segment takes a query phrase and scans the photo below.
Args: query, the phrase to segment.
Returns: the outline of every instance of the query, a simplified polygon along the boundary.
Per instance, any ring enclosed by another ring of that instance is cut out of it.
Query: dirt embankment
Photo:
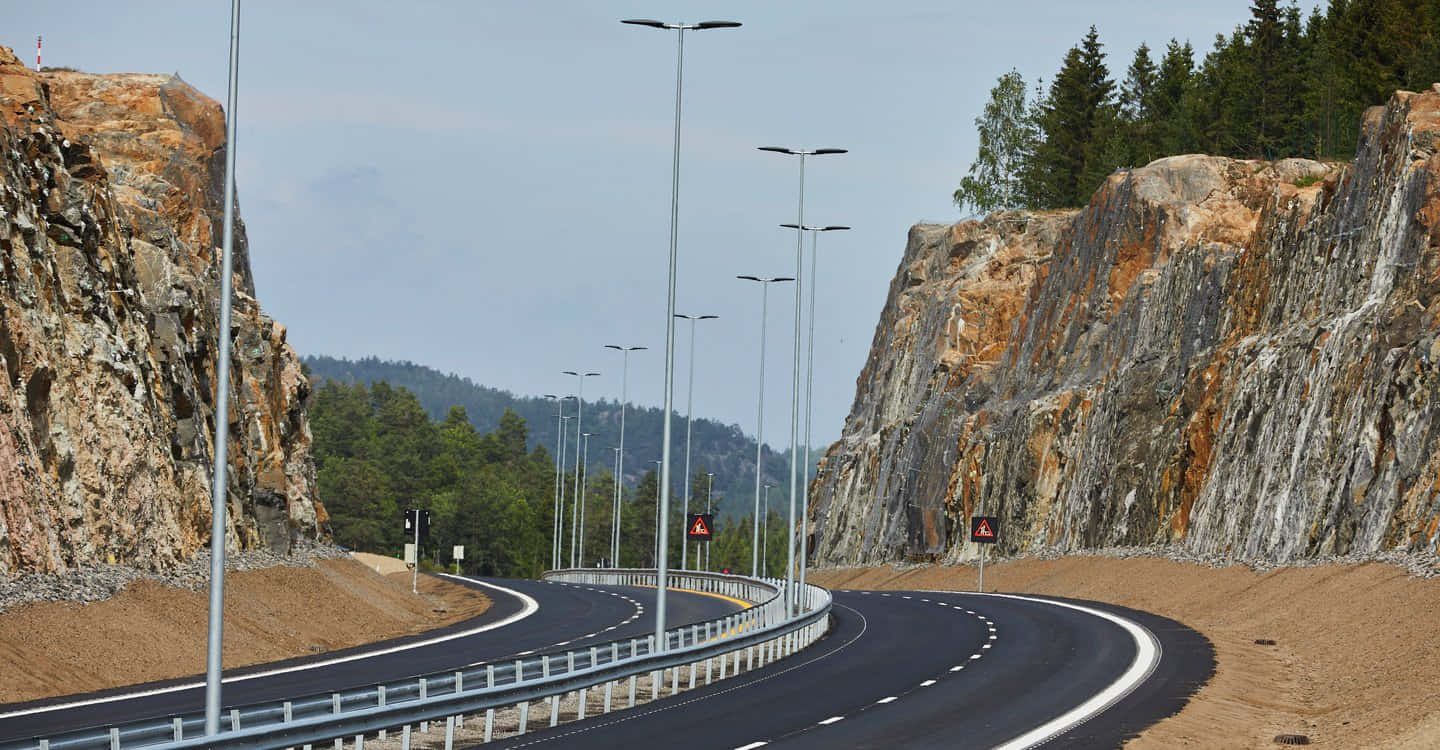
[[[208,608],[208,594],[141,580],[109,600],[85,604],[48,602],[25,605],[0,615],[0,663],[6,666],[0,685],[0,703],[9,703],[199,674],[205,670]],[[479,615],[491,605],[489,599],[478,592],[428,576],[420,579],[420,596],[411,595],[409,575],[385,577],[359,561],[344,558],[320,561],[312,567],[276,567],[227,574],[225,591],[224,666],[230,668],[321,653],[427,630]]]
[[[986,565],[986,590],[1077,597],[1140,609],[1175,619],[1203,633],[1214,644],[1218,662],[1215,676],[1178,715],[1165,719],[1125,746],[1132,749],[1209,748],[1273,748],[1278,734],[1305,734],[1313,747],[1415,750],[1440,746],[1440,581],[1416,579],[1397,567],[1382,564],[1340,565],[1276,569],[1261,574],[1241,566],[1216,568],[1155,558],[1121,559],[1074,557],[1051,561],[1023,560]],[[812,581],[832,588],[973,590],[977,578],[973,566],[916,568],[902,571],[887,567],[820,570],[811,574]],[[1276,646],[1255,645],[1256,639],[1273,639]]]

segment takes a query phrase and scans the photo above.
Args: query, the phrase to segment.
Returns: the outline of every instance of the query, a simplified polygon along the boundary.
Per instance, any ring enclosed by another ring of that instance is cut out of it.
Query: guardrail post
[[[575,657],[573,651],[569,651],[567,654],[567,673],[573,673],[575,670]]]
[[[519,735],[524,735],[526,732],[528,727],[529,701],[525,701],[519,704],[520,722],[518,732]]]
[[[589,652],[590,662],[588,666],[591,668],[595,668],[597,661],[597,646],[590,646]]]
[[[39,739],[39,745],[38,750],[50,750],[49,745],[49,739]]]
[[[651,671],[652,687],[652,696],[651,700],[658,700],[660,696],[660,688],[663,676],[661,671]]]
[[[587,699],[587,689],[582,687],[578,692],[578,699],[577,720],[582,720],[585,718]]]
[[[459,671],[455,671],[455,692],[457,695],[463,692],[463,672]],[[457,714],[455,718],[457,727],[463,729],[463,714]]]
[[[671,668],[671,696],[675,695],[678,691],[679,677],[679,667],[677,666]]]
[[[614,684],[614,680],[610,680],[605,683],[604,696],[604,704],[603,713],[608,714],[611,709],[612,690]]]
[[[427,690],[427,678],[419,678],[419,697],[422,701],[426,699],[428,695]],[[423,733],[428,733],[428,721],[422,721],[420,724],[420,731]]]
[[[183,739],[183,719],[179,717],[172,718],[172,731],[173,741],[178,742]],[[48,742],[43,740],[41,750],[48,750]],[[289,705],[287,701],[287,707]],[[287,721],[289,720],[287,715]]]
[[[491,741],[494,716],[494,708],[486,709],[486,715],[484,729],[484,742]],[[494,664],[487,665],[486,673],[487,689],[493,689],[495,684],[495,675]]]
[[[610,662],[613,664],[619,660],[618,651],[618,642],[611,642],[611,649]]]
[[[402,735],[401,746],[402,750],[411,750],[411,724],[404,724],[402,730]]]
[[[689,672],[688,689],[694,689],[696,680],[697,663],[691,662],[689,666]]]
[[[110,743],[111,750],[120,750],[119,729],[112,726],[109,733]]]
[[[630,674],[628,682],[628,707],[634,707],[636,700],[636,675]]]
[[[354,741],[354,746],[355,750],[363,750],[364,746],[364,739],[365,739],[363,734],[356,734]]]
[[[712,680],[712,672],[713,658],[707,658],[705,662],[705,685],[710,685]]]
[[[341,714],[341,697],[339,693],[332,693],[332,714]],[[338,737],[334,739],[333,750],[343,750],[343,740]]]
[[[240,724],[239,709],[231,709],[230,714],[230,723],[231,731],[238,731],[240,728]]]
[[[382,684],[376,686],[377,692],[377,706],[383,708],[386,704],[386,687]],[[379,740],[383,741],[387,740],[387,729],[381,729],[378,733]]]
[[[456,721],[456,716],[447,717],[445,736],[445,742],[444,746],[445,750],[453,750]]]

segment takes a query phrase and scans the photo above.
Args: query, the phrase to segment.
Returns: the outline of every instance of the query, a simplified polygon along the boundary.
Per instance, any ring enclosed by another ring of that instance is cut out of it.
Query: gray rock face
[[[1197,156],[1172,157],[1114,175],[1079,212],[1001,213],[976,222],[913,228],[841,438],[827,453],[812,491],[811,550],[821,565],[969,559],[980,553],[968,540],[968,516],[982,512],[1003,518],[1002,553],[1149,546],[1226,559],[1279,561],[1389,551],[1434,553],[1440,533],[1440,107],[1439,88],[1420,94],[1402,92],[1368,114],[1354,164],[1334,165],[1293,159],[1270,163]]]
[[[173,569],[208,547],[218,304],[218,254],[225,124],[218,104],[170,76],[32,73],[0,46],[0,577],[120,564],[151,570]],[[265,315],[254,298],[240,225],[232,338],[229,499],[227,548],[287,551],[299,539],[316,537],[326,518],[316,496],[304,400],[309,387],[283,328]]]

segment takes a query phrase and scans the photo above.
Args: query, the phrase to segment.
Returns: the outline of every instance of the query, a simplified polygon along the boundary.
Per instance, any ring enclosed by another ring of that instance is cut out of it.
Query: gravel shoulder
[[[5,678],[0,681],[0,703],[10,703],[200,674],[205,670],[208,596],[204,583],[177,574],[159,575],[108,568],[89,575],[106,579],[97,583],[54,578],[41,582],[41,593],[0,611],[0,663],[5,665]],[[225,595],[224,666],[230,668],[323,653],[432,629],[477,616],[491,605],[484,594],[431,577],[421,577],[419,597],[410,593],[410,576],[385,576],[353,558],[317,555],[297,563],[261,565],[259,560],[235,560],[235,572],[227,573]],[[38,580],[28,577],[7,583],[0,594],[13,593],[17,583]]]
[[[1152,557],[1113,558],[1086,556],[1048,560],[1026,559],[986,564],[985,590],[1085,598],[1140,609],[1181,621],[1212,640],[1218,661],[1215,676],[1179,713],[1156,724],[1125,745],[1130,749],[1191,748],[1274,748],[1277,734],[1304,734],[1314,747],[1403,749],[1440,746],[1440,641],[1434,626],[1440,619],[1440,579],[1418,577],[1403,567],[1387,563],[1333,564],[1256,570],[1242,565],[1219,567]],[[843,568],[813,571],[809,579],[831,588],[974,590],[977,569],[957,566]],[[1273,640],[1275,645],[1258,645],[1257,640]]]

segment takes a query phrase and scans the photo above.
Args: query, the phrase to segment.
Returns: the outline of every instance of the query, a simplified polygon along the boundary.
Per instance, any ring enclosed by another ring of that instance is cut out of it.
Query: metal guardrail
[[[387,683],[228,709],[219,735],[203,736],[204,713],[73,732],[48,738],[0,744],[0,750],[119,750],[123,748],[296,748],[331,742],[339,750],[349,737],[359,749],[365,736],[400,729],[409,748],[410,725],[445,721],[445,748],[451,749],[456,728],[464,716],[484,714],[484,739],[490,741],[497,709],[519,706],[521,734],[526,730],[530,702],[549,698],[550,726],[557,724],[560,699],[574,692],[582,697],[577,718],[584,718],[584,695],[589,688],[604,686],[604,711],[610,711],[615,683],[625,680],[629,707],[635,705],[637,678],[648,673],[655,698],[662,692],[667,670],[672,693],[679,691],[682,668],[689,667],[688,687],[692,687],[703,664],[705,684],[710,683],[718,659],[719,679],[724,679],[733,655],[732,675],[740,672],[740,652],[747,651],[747,669],[786,656],[822,637],[828,628],[830,592],[807,584],[796,616],[786,618],[781,581],[689,571],[667,573],[669,587],[725,595],[754,604],[729,616],[666,630],[664,649],[655,649],[654,635],[608,642],[562,652],[546,653]],[[656,571],[639,569],[578,569],[547,572],[546,580],[593,585],[655,586]]]

